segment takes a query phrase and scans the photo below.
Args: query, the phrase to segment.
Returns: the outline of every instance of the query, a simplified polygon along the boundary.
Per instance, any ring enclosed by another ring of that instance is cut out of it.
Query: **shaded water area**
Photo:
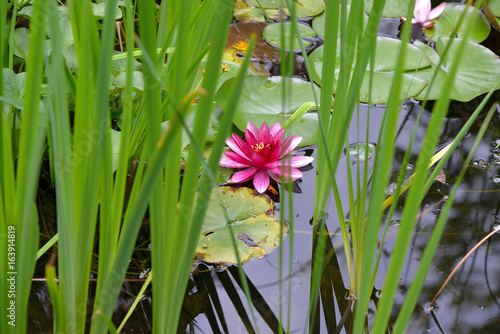
[[[498,109],[458,191],[448,223],[419,300],[419,305],[410,324],[415,333],[497,333],[500,317],[500,239],[496,234],[480,247],[463,265],[439,298],[431,311],[425,309],[454,267],[468,251],[500,222],[500,112]],[[294,246],[290,248],[290,236],[285,239],[282,247],[265,257],[242,265],[251,288],[256,324],[240,285],[237,267],[216,268],[202,264],[197,268],[189,283],[178,332],[210,333],[215,332],[241,333],[254,332],[269,333],[278,332],[280,315],[280,278],[282,282],[282,323],[290,322],[290,332],[303,332],[310,315],[308,309],[312,256],[312,227],[310,223],[313,214],[315,169],[304,171],[304,176],[295,186],[293,207],[294,213]],[[335,205],[332,199],[328,207],[327,229],[330,233],[327,262],[320,292],[321,297],[313,323],[316,332],[349,332],[351,303],[345,259]],[[476,133],[482,121],[480,117],[445,167],[440,178],[436,180],[424,200],[412,240],[412,246],[402,273],[394,311],[394,316],[401,305],[441,209],[470,149]],[[115,310],[115,319],[118,324],[130,307],[142,284],[141,272],[146,273],[149,267],[149,229],[146,222],[143,228],[129,270],[129,276]],[[44,282],[34,281],[30,303],[30,332],[35,333],[50,333],[52,316],[48,292]],[[393,175],[395,181],[420,109],[416,102],[407,102],[402,109]],[[348,134],[352,144],[364,136],[367,125],[370,132],[369,142],[375,142],[382,117],[383,106],[371,107],[370,123],[366,125],[367,105],[360,105],[359,119],[355,116]],[[148,287],[141,302],[125,327],[124,333],[146,333],[151,331],[151,288]],[[397,210],[390,225],[383,249],[380,268],[370,308],[374,312],[398,229],[398,217],[402,214]],[[441,134],[441,145],[449,143],[466,120],[466,116],[447,118]],[[424,133],[430,113],[424,110],[416,132],[416,142],[411,151],[410,165],[416,162],[420,150],[418,144]],[[356,173],[357,163],[343,158],[337,172],[338,189],[347,189],[347,167]],[[43,266],[48,259],[48,255],[41,259],[35,277],[43,277]],[[289,280],[289,252],[293,252],[292,280]],[[315,156],[315,146],[299,149],[306,154]],[[283,275],[279,276],[280,252],[283,258]],[[42,211],[50,212],[50,203],[43,203]],[[344,203],[348,203],[348,193],[340,192]],[[464,108],[462,103],[459,107],[450,106],[450,115],[454,115],[454,108]],[[53,227],[46,216],[47,231]],[[413,170],[409,165],[406,177],[410,176]],[[91,296],[95,288],[94,281],[90,288]],[[349,215],[347,206],[342,209]],[[290,312],[288,317],[288,302],[290,302]],[[92,310],[89,304],[89,316]]]
[[[329,233],[325,270],[320,291],[320,298],[312,315],[308,313],[313,242],[313,228],[310,224],[313,215],[316,166],[313,161],[313,169],[303,168],[303,178],[294,186],[293,203],[293,218],[284,213],[287,220],[293,219],[294,231],[294,245],[288,235],[281,247],[266,257],[249,262],[242,267],[250,285],[253,307],[253,315],[240,285],[242,280],[236,267],[215,267],[200,263],[190,279],[185,298],[178,332],[205,333],[219,332],[236,333],[279,333],[279,320],[286,329],[288,322],[292,333],[304,332],[309,320],[314,333],[349,332],[352,327],[352,301],[349,297],[349,282],[335,203],[331,199],[327,209],[326,227]],[[498,108],[459,188],[439,247],[428,275],[408,332],[421,333],[497,333],[500,320],[500,237],[496,234],[476,250],[458,271],[432,309],[425,309],[455,266],[473,246],[500,223],[500,110]],[[395,317],[402,304],[434,225],[483,121],[481,115],[467,136],[457,149],[424,199],[412,239],[412,247],[405,263],[393,312]],[[145,219],[121,294],[116,306],[114,321],[118,324],[128,311],[140,289],[150,268],[149,227]],[[410,165],[416,163],[430,113],[423,110],[420,122],[416,125],[417,115],[421,110],[418,102],[410,100],[402,107],[392,178],[395,183],[413,128],[417,126],[415,143],[411,149]],[[29,333],[52,333],[52,312],[47,288],[43,280],[45,264],[49,261],[50,254],[45,254],[38,262],[29,303],[30,310]],[[376,143],[384,106],[372,106],[368,123],[368,106],[360,105],[349,130],[350,143],[365,142]],[[56,231],[53,187],[45,182],[49,168],[43,168],[38,201],[43,245]],[[479,102],[480,98],[468,103],[452,103],[440,137],[443,146],[452,140]],[[396,210],[383,246],[379,275],[376,281],[368,318],[373,315],[398,230],[400,211]],[[148,333],[152,331],[151,287],[148,287],[134,313],[124,328],[124,333]],[[336,175],[343,202],[343,210],[348,216],[347,167],[355,174],[358,163],[342,158]],[[384,35],[397,36],[399,20],[387,20],[379,32]],[[316,156],[316,146],[301,148],[301,154]],[[91,277],[90,292],[92,303],[96,277]],[[272,73],[277,73],[277,64],[266,64]],[[300,61],[296,68],[296,74],[304,76]],[[92,268],[97,269],[98,254],[94,254]],[[406,178],[412,174],[412,168],[408,165]],[[88,315],[92,314],[92,304],[88,304]],[[280,276],[280,256],[284,265]],[[292,258],[291,280],[289,258]],[[369,126],[369,139],[364,137]],[[276,211],[279,216],[280,207],[278,202]]]

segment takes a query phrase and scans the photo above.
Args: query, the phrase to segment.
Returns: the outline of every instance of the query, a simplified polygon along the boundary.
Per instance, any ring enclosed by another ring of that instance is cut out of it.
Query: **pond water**
[[[496,146],[500,141],[500,112],[497,111],[458,191],[445,231],[428,276],[410,327],[415,326],[413,333],[497,333],[500,316],[500,239],[496,234],[480,247],[463,265],[439,298],[431,313],[423,311],[426,303],[430,302],[454,267],[468,251],[500,222],[500,185],[497,178],[500,174],[500,150]],[[294,193],[294,235],[292,279],[289,288],[289,276],[290,237],[284,240],[283,246],[266,257],[244,264],[243,269],[253,287],[255,302],[264,316],[254,310],[257,323],[248,324],[252,316],[243,292],[236,280],[239,276],[235,266],[222,271],[200,265],[191,285],[183,309],[180,332],[187,328],[192,333],[205,333],[218,332],[212,326],[217,326],[221,332],[240,333],[254,332],[269,333],[277,332],[280,307],[280,251],[284,259],[283,277],[283,321],[287,321],[287,304],[290,297],[290,332],[303,332],[310,315],[307,311],[309,298],[313,226],[309,225],[313,214],[315,169],[304,171],[304,176],[297,185],[301,193]],[[346,332],[350,319],[340,321],[349,307],[347,271],[335,205],[332,200],[328,205],[326,225],[330,233],[331,257],[327,265],[321,291],[322,297],[317,314],[317,328],[321,333],[332,332],[338,325],[340,332]],[[422,211],[402,275],[394,310],[394,316],[404,300],[406,291],[419,264],[419,260],[448,192],[460,170],[463,159],[469,150],[481,121],[479,118],[469,134],[444,168],[444,178],[434,182],[422,205]],[[30,330],[34,333],[51,333],[51,318],[50,301],[44,282],[34,282],[30,304]],[[395,179],[420,107],[416,102],[407,102],[402,109],[393,177]],[[357,119],[353,120],[349,133],[352,143],[356,143],[358,134],[364,135],[366,126],[370,127],[369,143],[376,141],[383,111],[383,106],[371,107],[370,123],[366,124],[367,106],[361,105],[359,112],[359,129]],[[150,287],[124,330],[129,333],[150,331],[151,309],[151,291]],[[116,308],[116,321],[125,315],[144,281],[137,275],[130,275]],[[398,231],[398,216],[401,212],[396,211],[387,236],[375,289],[381,288],[395,237]],[[441,136],[443,145],[454,137],[466,118],[447,118]],[[149,251],[143,247],[135,252],[131,272],[149,267]],[[419,153],[418,139],[422,137],[430,114],[425,110],[418,126],[410,163],[414,163]],[[347,189],[347,165],[355,172],[356,165],[342,160],[337,171],[338,189]],[[142,229],[138,245],[148,245],[148,226]],[[300,149],[315,156],[315,146]],[[41,266],[35,277],[43,277],[42,273],[44,261],[40,261]],[[377,295],[375,291],[370,307],[374,311]],[[341,192],[344,203],[348,203],[347,192]],[[51,203],[45,203],[48,212]],[[91,294],[95,287],[91,283]]]
[[[278,320],[282,311],[284,324],[289,323],[291,333],[304,332],[306,324],[311,318],[315,333],[347,333],[351,328],[349,290],[347,272],[335,203],[330,199],[326,224],[329,233],[329,257],[321,287],[321,298],[313,318],[308,312],[313,241],[313,227],[309,224],[313,215],[315,168],[304,171],[304,177],[297,183],[293,201],[294,213],[294,246],[290,247],[290,235],[285,239],[283,245],[268,256],[242,265],[249,281],[254,305],[255,322],[239,283],[239,275],[236,267],[214,268],[201,265],[190,281],[178,332],[205,333],[217,332],[240,333],[256,332],[265,333],[278,333]],[[455,266],[475,244],[500,223],[500,110],[498,109],[458,191],[445,231],[419,300],[419,305],[408,328],[415,333],[498,333],[500,318],[500,234],[494,235],[473,254],[458,271],[437,301],[433,310],[424,310]],[[401,278],[393,314],[394,318],[403,301],[439,213],[469,150],[482,121],[481,116],[445,167],[441,178],[435,182],[422,203],[421,213]],[[419,124],[415,124],[420,107],[416,101],[407,101],[402,108],[393,177],[395,182],[413,127],[417,126],[415,144],[412,148],[410,163],[415,163],[430,114],[424,110]],[[143,282],[139,273],[149,268],[149,229],[147,223],[142,230],[129,275],[116,308],[115,317],[117,321],[128,311]],[[33,333],[52,333],[50,301],[45,283],[34,281],[30,301],[29,331]],[[362,104],[349,129],[349,137],[352,144],[365,141],[366,126],[370,131],[368,142],[376,143],[383,113],[383,106],[371,106],[370,124],[366,123],[368,108]],[[441,133],[442,145],[452,140],[477,103],[478,99],[470,103],[453,103]],[[151,332],[151,287],[146,290],[143,299],[123,331],[129,333]],[[398,217],[402,212],[396,211],[383,247],[381,263],[370,308],[374,313],[378,292],[381,288],[398,227]],[[40,188],[50,196],[39,195],[39,207],[47,235],[55,229],[52,203],[53,189],[47,186]],[[344,160],[340,164],[336,175],[339,189],[347,189],[347,167],[356,172],[356,164]],[[397,36],[399,20],[387,20],[380,30],[381,34]],[[43,277],[43,268],[49,257],[47,253],[39,262],[35,277]],[[292,280],[288,280],[290,252],[293,252]],[[309,155],[316,156],[315,146],[300,149]],[[341,192],[343,203],[348,204],[348,193]],[[283,272],[280,278],[280,253],[284,260]],[[303,67],[298,65],[297,74],[302,74]],[[91,283],[91,295],[96,286]],[[407,177],[413,173],[409,167]],[[280,308],[281,288],[283,296]],[[342,209],[348,213],[348,206]]]

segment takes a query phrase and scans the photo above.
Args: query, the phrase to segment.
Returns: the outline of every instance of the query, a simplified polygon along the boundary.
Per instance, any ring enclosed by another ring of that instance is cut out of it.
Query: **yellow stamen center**
[[[269,148],[270,150],[270,144],[265,145],[263,144],[265,143],[261,142],[256,145],[251,145],[251,147],[254,151],[254,152],[258,153],[265,147]]]

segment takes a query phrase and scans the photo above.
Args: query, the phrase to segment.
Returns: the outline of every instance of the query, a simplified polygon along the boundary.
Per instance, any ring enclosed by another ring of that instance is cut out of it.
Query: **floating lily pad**
[[[360,97],[360,102],[370,102],[374,104],[379,104],[386,103],[389,96],[390,88],[393,81],[398,58],[399,50],[402,44],[400,40],[384,37],[378,37],[373,72],[373,82],[370,100],[369,97],[369,79],[370,69],[368,68],[361,86]],[[431,63],[430,59],[418,48],[408,43],[403,66],[405,70],[428,67]],[[402,88],[400,98],[402,100],[419,94],[426,85],[425,81],[414,77],[410,73],[402,75]],[[311,53],[310,60],[313,63],[312,74],[314,81],[321,85],[322,81],[323,51],[322,46]],[[335,79],[338,80],[340,69],[340,59],[336,60]],[[337,51],[337,57],[340,58],[340,42]],[[334,92],[336,92],[336,84],[334,84]],[[353,69],[356,64],[353,62]]]
[[[468,34],[468,40],[479,43],[487,38],[491,30],[491,26],[488,20],[481,11],[472,6],[467,7],[465,4],[450,4],[448,3],[439,18],[435,20],[435,24],[432,28],[424,29],[424,34],[436,42],[441,37],[450,37],[464,12],[467,8],[467,12],[461,25],[457,32],[457,37],[461,38],[467,30]]]
[[[324,11],[324,12],[314,18],[312,22],[312,27],[319,37],[320,37],[324,39],[325,33],[325,29],[326,11]],[[368,16],[365,14],[363,14],[363,21],[364,27],[365,29],[368,21]],[[347,13],[348,15],[350,11],[350,7],[348,4],[347,9]],[[339,25],[340,27],[340,23],[339,21]],[[340,6],[339,9],[340,11]]]
[[[366,156],[369,160],[375,153],[376,148],[375,144],[369,143],[358,143],[350,146],[348,151],[350,159],[354,161],[362,162],[365,161]]]
[[[231,78],[235,77],[239,72],[241,65],[237,63],[223,60],[221,64],[221,73],[217,80],[216,90],[226,81]],[[206,69],[207,60],[203,59],[200,66],[200,70],[196,73],[191,90],[194,90],[200,83],[200,87],[203,85],[200,82],[203,76],[202,69]],[[249,69],[248,69],[246,74],[251,75],[255,73]],[[224,67],[227,71],[222,71]]]
[[[104,19],[106,12],[106,3],[91,3],[92,7],[93,15],[100,19]],[[118,20],[122,18],[122,12],[120,7],[116,3],[117,7],[115,11],[115,19]]]
[[[265,27],[263,31],[263,35],[266,41],[267,41],[274,46],[281,48],[285,45],[285,50],[300,50],[300,45],[298,39],[298,37],[293,30],[293,24],[290,22],[281,22],[279,23],[271,24]],[[314,30],[307,26],[302,24],[298,24],[299,33],[301,37],[313,37],[317,35]],[[307,41],[303,41],[305,47],[309,46],[311,43]],[[282,29],[283,30],[284,42],[282,39]]]
[[[142,72],[138,71],[134,71],[133,73],[132,84],[133,88],[134,88],[139,91],[143,91],[144,89],[144,81]],[[120,88],[125,87],[126,83],[126,74],[127,73],[123,72],[117,76],[111,79],[111,83],[117,87]]]
[[[242,0],[237,0],[235,5],[233,14],[236,19],[241,22],[243,21],[266,22],[266,18],[265,15],[270,18],[276,20],[279,18],[278,11],[277,9],[267,9],[257,8],[246,3]]]
[[[500,15],[500,0],[489,0],[488,2],[488,6],[493,15],[497,16],[498,18]]]
[[[236,242],[236,249],[242,263],[247,262],[254,258],[259,258],[268,254],[279,245],[280,233],[280,223],[266,213],[272,209],[273,203],[266,194],[256,194],[253,189],[245,188],[222,187],[213,189],[201,233],[196,250],[196,259],[211,263],[237,264],[238,263],[231,235],[232,232]]]
[[[410,0],[386,0],[385,6],[383,11],[382,16],[395,18],[406,15]],[[364,0],[364,11],[369,14],[372,9],[374,0]],[[352,4],[353,0],[348,0],[348,4]],[[360,0],[354,0],[355,3]]]
[[[252,5],[256,7],[268,8],[272,8],[276,9],[281,8],[285,8],[287,7],[286,0],[245,0],[245,2]]]
[[[325,4],[324,0],[301,0],[299,1],[294,1],[295,7],[295,13],[297,17],[308,17],[315,16],[323,12],[325,8]],[[258,8],[273,9],[284,8],[286,13],[289,14],[285,0],[244,0],[248,3]]]
[[[451,88],[450,98],[456,100],[465,102],[470,100],[479,95],[487,92],[493,89],[499,89],[500,87],[497,82],[500,77],[500,61],[496,55],[488,49],[478,44],[471,42],[466,42],[464,51],[460,54],[461,60]],[[448,74],[453,60],[456,56],[458,46],[461,41],[460,39],[454,39],[442,38],[437,42],[436,47],[438,54],[443,54],[447,43],[451,42],[450,49],[447,55],[443,60],[443,65],[439,68],[435,65],[431,67],[417,71],[415,76],[423,80],[430,81],[435,71],[437,71],[437,75],[434,83],[430,89],[427,87],[418,95],[415,98],[422,101],[426,97],[431,100],[439,98],[440,93],[445,79]]]
[[[276,122],[282,123],[289,119],[293,112],[305,102],[310,101],[314,101],[314,97],[310,83],[297,78],[289,78],[284,81],[281,77],[277,76],[267,78],[258,76],[248,76],[245,80],[240,96],[236,112],[233,120],[236,126],[243,132],[249,120],[251,121],[259,128],[264,121],[270,126]],[[286,130],[286,136],[294,135],[303,137],[301,146],[311,145],[318,142],[318,117],[316,112],[311,113],[307,113],[299,120]],[[216,101],[224,108],[228,105],[234,82],[234,79],[230,79],[221,86],[216,96]],[[286,109],[283,105],[283,86],[285,82],[287,92]],[[320,97],[320,89],[315,86],[314,88],[316,96]]]

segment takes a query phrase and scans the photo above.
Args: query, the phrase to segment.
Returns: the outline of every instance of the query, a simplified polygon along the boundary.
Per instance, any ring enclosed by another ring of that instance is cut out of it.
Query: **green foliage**
[[[462,62],[456,73],[451,89],[450,98],[460,101],[468,101],[479,95],[487,92],[493,89],[499,89],[498,80],[500,73],[500,61],[496,55],[488,49],[478,44],[467,41],[464,46],[464,52],[460,54]],[[432,86],[428,86],[415,98],[421,100],[426,99],[438,99],[444,87],[445,78],[449,75],[449,71],[452,64],[456,57],[458,47],[461,41],[460,39],[451,39],[441,38],[436,45],[437,53],[428,47],[426,52],[433,53],[434,63],[429,67],[424,69],[420,69],[413,74],[418,78],[430,82],[434,75],[436,76]],[[448,44],[450,44],[447,53],[440,64],[436,62],[438,58],[436,55],[444,55]]]
[[[241,264],[247,262],[254,258],[259,258],[268,254],[280,245],[280,223],[268,213],[272,208],[273,204],[270,198],[264,194],[257,194],[248,188],[219,187],[212,190],[207,211],[196,250],[196,259],[211,263],[239,264],[235,254],[238,252]],[[236,239],[237,250],[233,248],[232,237]]]
[[[402,45],[406,45],[407,51],[403,63],[403,69],[410,72],[402,75],[403,87],[400,93],[400,100],[418,95],[426,85],[425,81],[413,76],[409,70],[428,67],[431,63],[428,57],[418,48],[408,43],[403,44],[400,40],[384,37],[378,37],[374,61],[371,67],[367,68],[365,76],[360,88],[360,101],[365,102],[370,102],[376,104],[387,103],[390,93],[389,88],[394,79],[395,71],[399,63],[398,58],[398,52],[393,51],[399,49]],[[324,47],[319,47],[310,54],[310,60],[312,64],[312,77],[318,84],[322,85],[322,73],[324,58],[323,53]],[[334,94],[339,91],[337,81],[340,75],[341,66],[340,57],[340,52],[341,44],[337,43],[337,58],[335,72]],[[357,66],[354,60],[352,64],[353,69]],[[370,80],[373,80],[373,85],[370,85]],[[332,73],[327,75],[331,77]]]
[[[300,49],[300,45],[297,40],[292,37],[296,35],[292,31],[292,24],[289,22],[283,22],[281,23],[277,23],[266,26],[263,32],[263,35],[266,41],[275,46],[280,48],[280,47],[284,46],[286,51]],[[312,37],[316,36],[316,32],[308,26],[304,25],[298,25],[299,29],[300,36],[305,37]],[[310,45],[310,42],[304,41],[304,46],[306,47]]]
[[[246,127],[248,121],[252,121],[258,128],[264,121],[270,126],[276,122],[282,123],[288,120],[292,116],[294,111],[298,108],[306,101],[314,101],[314,96],[309,83],[297,78],[285,78],[290,96],[287,102],[287,109],[283,109],[282,101],[283,97],[282,92],[284,81],[279,77],[271,77],[267,78],[258,76],[247,76],[241,93],[240,102],[237,107],[237,111],[233,121],[238,128],[243,132]],[[318,141],[318,117],[316,113],[306,113],[302,118],[287,129],[286,136],[303,136],[302,146],[314,144]],[[216,101],[224,108],[226,108],[230,95],[231,90],[234,84],[235,80],[228,80],[219,90],[216,96]],[[319,95],[319,89],[314,86],[314,91]]]
[[[476,8],[462,4],[447,4],[443,12],[436,21],[433,27],[424,30],[425,35],[437,42],[442,37],[450,37],[453,35],[461,39],[465,32],[468,31],[468,41],[479,43],[486,39],[490,32],[491,26],[484,14]],[[459,29],[455,31],[458,21],[466,10],[466,14],[462,23]]]

